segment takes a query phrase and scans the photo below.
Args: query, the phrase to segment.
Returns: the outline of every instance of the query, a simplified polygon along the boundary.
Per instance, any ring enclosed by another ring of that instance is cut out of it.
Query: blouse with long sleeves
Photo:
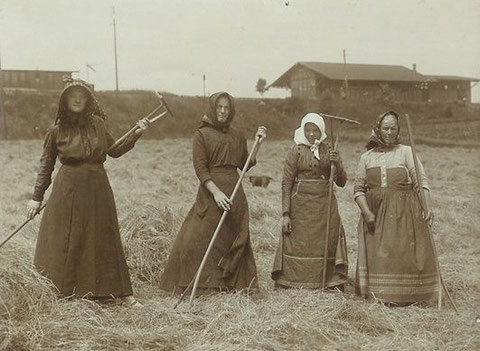
[[[248,151],[245,137],[237,130],[229,128],[224,132],[208,125],[200,128],[196,131],[193,137],[193,164],[195,172],[202,186],[207,181],[212,179],[210,172],[214,167],[229,167],[243,169],[248,157]],[[248,168],[253,167],[257,161],[252,160]]]
[[[322,143],[319,150],[320,160],[314,157],[313,153],[308,146],[302,144],[293,146],[288,153],[285,162],[282,183],[282,214],[290,214],[290,202],[292,189],[295,182],[299,180],[318,180],[316,179],[328,180],[330,176],[330,164],[329,157],[330,145],[326,143]],[[347,176],[342,163],[341,159],[337,166],[334,181],[340,187],[346,186]]]
[[[106,127],[103,119],[99,117],[93,116],[89,122],[83,125],[77,124],[54,125],[48,129],[45,138],[42,155],[40,159],[40,167],[34,189],[32,199],[36,201],[42,201],[45,193],[51,183],[51,177],[57,157],[62,164],[94,163],[99,164],[105,162],[107,154],[111,157],[117,158],[124,154],[133,148],[136,141],[139,137],[137,133],[133,133],[116,147],[109,149],[116,142]]]
[[[370,188],[391,188],[400,186],[414,188],[418,193],[419,185],[415,170],[414,160],[410,146],[399,144],[391,148],[378,147],[367,151],[361,155],[357,168],[354,186],[354,199],[365,195]],[[429,190],[428,180],[421,162],[417,156],[420,182],[424,189]],[[400,179],[396,170],[404,169],[405,180]]]

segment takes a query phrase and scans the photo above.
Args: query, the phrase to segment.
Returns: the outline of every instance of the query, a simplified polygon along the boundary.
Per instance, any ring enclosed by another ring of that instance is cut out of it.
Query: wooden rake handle
[[[192,290],[190,295],[189,304],[191,308],[195,295],[201,275],[207,259],[209,255],[214,243],[217,236],[226,218],[228,211],[224,211],[212,237],[198,269],[194,277],[184,291],[180,297],[179,301],[175,304],[174,309],[180,304],[193,282]],[[249,155],[242,170],[238,180],[230,197],[230,201],[233,201],[238,190],[245,175],[249,168],[251,161],[256,155],[258,151],[261,144],[261,138],[257,136],[255,142]]]
[[[154,92],[156,96],[160,99],[160,105],[158,106],[145,117],[144,118],[148,119],[150,123],[153,123],[168,113],[173,117],[173,113],[164,99],[158,92]],[[136,131],[139,127],[135,124],[130,130],[117,140],[115,142],[109,149],[109,151],[113,149],[119,145],[127,138]],[[157,115],[156,114],[163,108],[165,108],[165,111]]]
[[[328,260],[328,255],[329,235],[331,224],[331,211],[333,199],[333,185],[335,177],[336,169],[335,163],[331,162],[330,165],[329,189],[328,196],[327,217],[326,226],[326,231],[324,243],[324,251],[323,256],[324,262],[322,272],[322,289],[326,289],[326,279]],[[336,137],[333,146],[333,150],[337,150],[339,137],[339,132]],[[333,133],[333,127],[332,129],[332,135]]]
[[[206,261],[213,246],[215,240],[226,218],[228,211],[224,211],[213,235],[208,246],[200,265],[195,275],[195,278],[190,297],[189,303],[191,308],[193,302],[201,274],[205,265]],[[250,153],[246,161],[238,180],[230,197],[230,201],[233,201],[237,192],[240,187],[245,174],[249,168],[251,161],[255,156],[258,151],[260,144],[261,137],[257,137]]]
[[[457,308],[447,289],[442,277],[440,269],[436,247],[431,229],[427,223],[428,234],[431,247],[438,275],[438,280],[441,287],[439,285],[437,300],[438,304],[438,308],[440,311],[442,304],[442,287],[445,292],[456,313],[458,314]],[[419,176],[419,171],[418,160],[416,155],[415,146],[409,115],[405,113],[405,116],[411,149],[417,181],[419,189],[420,197],[420,202],[424,212],[427,211],[425,194],[424,190],[423,185]]]
[[[0,249],[6,243],[15,235],[28,223],[46,207],[46,203],[44,203],[37,211],[34,216],[34,217],[30,218],[29,218],[23,222],[20,226],[15,229],[13,233],[8,236],[0,245]]]

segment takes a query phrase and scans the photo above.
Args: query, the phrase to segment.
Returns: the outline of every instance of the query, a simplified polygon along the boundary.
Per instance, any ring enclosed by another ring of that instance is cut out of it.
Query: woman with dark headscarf
[[[418,161],[420,180],[417,180],[411,148],[399,143],[399,123],[397,113],[390,111],[381,115],[377,120],[369,141],[366,146],[367,150],[361,157],[358,165],[354,188],[354,198],[362,213],[358,227],[358,255],[356,275],[356,293],[365,298],[376,298],[388,303],[403,305],[416,302],[426,302],[432,298],[438,288],[437,275],[432,249],[429,240],[428,226],[434,218],[430,205],[428,181],[421,163]],[[423,214],[418,195],[419,183],[426,191],[427,209]]]
[[[230,202],[229,198],[239,178],[238,170],[243,168],[248,156],[246,140],[241,134],[230,126],[235,113],[234,98],[226,92],[218,92],[209,98],[210,112],[203,117],[201,126],[195,133],[193,139],[193,165],[200,184],[195,202],[188,214],[175,240],[160,281],[160,288],[167,291],[182,292],[192,281],[219,221],[223,211],[228,210],[228,214],[210,253],[199,281],[199,294],[222,290],[229,291],[257,287],[256,268],[249,233],[249,213],[247,200],[241,186],[234,200]],[[265,127],[260,127],[256,135],[263,139],[265,135]],[[255,165],[255,159],[251,165]]]
[[[276,287],[322,288],[323,268],[325,263],[324,256],[328,202],[330,167],[330,162],[334,162],[337,168],[334,181],[340,187],[345,186],[347,179],[339,153],[331,148],[325,140],[327,136],[323,118],[315,113],[308,113],[303,118],[300,127],[296,130],[294,139],[295,145],[289,150],[285,163],[282,184],[282,235],[275,259],[272,274]],[[339,214],[336,199],[334,195],[330,214],[331,218],[328,236],[328,250],[325,288],[337,288],[343,291],[343,286],[347,279],[347,259],[345,235]]]
[[[52,192],[44,212],[39,231],[34,259],[34,263],[38,270],[53,282],[62,296],[72,296],[99,299],[115,297],[122,297],[126,305],[141,306],[133,297],[131,284],[120,237],[117,217],[113,194],[103,164],[108,156],[119,157],[134,147],[136,141],[148,126],[148,120],[139,120],[137,131],[117,146],[111,149],[115,141],[105,126],[106,115],[87,84],[79,80],[69,80],[61,95],[55,124],[47,130],[40,163],[40,167],[32,199],[28,205],[28,217],[32,218],[41,206],[45,193],[51,182],[51,177],[57,157],[62,165],[54,181]]]

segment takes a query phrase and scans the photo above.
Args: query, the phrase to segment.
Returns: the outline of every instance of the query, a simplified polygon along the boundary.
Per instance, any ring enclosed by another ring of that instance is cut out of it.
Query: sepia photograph
[[[322,350],[331,351],[480,350],[480,2],[476,0],[55,0],[0,0],[0,350],[214,350]]]

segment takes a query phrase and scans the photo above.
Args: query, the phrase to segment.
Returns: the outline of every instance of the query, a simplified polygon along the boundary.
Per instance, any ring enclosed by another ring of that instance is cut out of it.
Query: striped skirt
[[[367,200],[369,207],[376,216],[375,233],[370,233],[361,215],[358,227],[358,256],[355,287],[357,295],[367,298],[377,298],[388,303],[405,304],[431,300],[438,288],[437,273],[427,225],[422,216],[422,210],[416,194],[412,189],[406,190],[399,190],[388,188],[374,188],[367,191]]]

